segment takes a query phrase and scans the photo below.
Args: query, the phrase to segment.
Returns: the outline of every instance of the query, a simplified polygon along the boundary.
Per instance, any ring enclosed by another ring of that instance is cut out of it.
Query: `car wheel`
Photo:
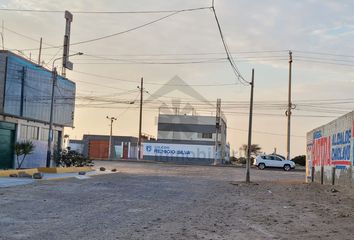
[[[264,167],[266,167],[264,163],[260,163],[258,166],[259,169],[262,170],[266,168]]]
[[[291,166],[289,164],[285,164],[283,168],[286,172],[287,171],[291,170]]]

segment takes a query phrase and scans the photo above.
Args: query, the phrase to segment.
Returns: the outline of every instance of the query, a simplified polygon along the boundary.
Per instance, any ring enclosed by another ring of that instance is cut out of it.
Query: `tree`
[[[251,152],[250,150],[251,154],[249,155],[253,156],[257,156],[261,151],[261,147],[257,144],[251,144],[251,150],[250,148]],[[247,156],[248,146],[247,144],[243,144],[240,148],[240,151],[242,151],[246,154],[244,155]]]
[[[17,163],[17,169],[20,169],[27,155],[28,155],[33,153],[35,148],[34,144],[30,141],[24,141],[22,142],[17,142],[15,145],[15,151]],[[23,156],[21,162],[20,160],[20,156]]]

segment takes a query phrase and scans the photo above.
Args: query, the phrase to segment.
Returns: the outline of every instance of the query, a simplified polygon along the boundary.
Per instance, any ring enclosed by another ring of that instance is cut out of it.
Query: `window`
[[[41,131],[41,135],[40,140],[43,141],[48,141],[49,129],[45,128],[42,128]]]
[[[21,125],[20,130],[20,138],[26,140],[38,140],[38,138],[39,128],[34,126],[25,125]]]
[[[207,139],[212,139],[212,133],[202,133],[202,138]]]

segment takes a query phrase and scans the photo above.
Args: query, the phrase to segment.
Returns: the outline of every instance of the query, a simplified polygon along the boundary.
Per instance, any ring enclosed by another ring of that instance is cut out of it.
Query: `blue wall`
[[[4,113],[24,118],[26,119],[37,120],[44,122],[49,122],[50,113],[52,76],[51,72],[28,61],[14,55],[9,55],[7,59],[6,77],[5,84]],[[54,123],[66,126],[73,126],[73,119],[75,99],[75,83],[59,76],[57,78],[57,86],[55,90],[54,117]]]

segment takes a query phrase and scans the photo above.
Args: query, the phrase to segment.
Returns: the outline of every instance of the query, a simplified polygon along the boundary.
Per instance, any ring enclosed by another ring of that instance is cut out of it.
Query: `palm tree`
[[[257,144],[251,144],[250,155],[253,156],[257,156],[261,151],[261,147]],[[244,151],[245,155],[246,156],[247,156],[248,146],[247,144],[243,144],[240,148],[241,151]]]
[[[31,154],[33,153],[35,148],[34,144],[30,141],[24,141],[22,142],[17,142],[15,145],[15,151],[17,163],[17,169],[20,169],[27,155]],[[23,156],[21,162],[19,158],[19,157],[22,155]]]

